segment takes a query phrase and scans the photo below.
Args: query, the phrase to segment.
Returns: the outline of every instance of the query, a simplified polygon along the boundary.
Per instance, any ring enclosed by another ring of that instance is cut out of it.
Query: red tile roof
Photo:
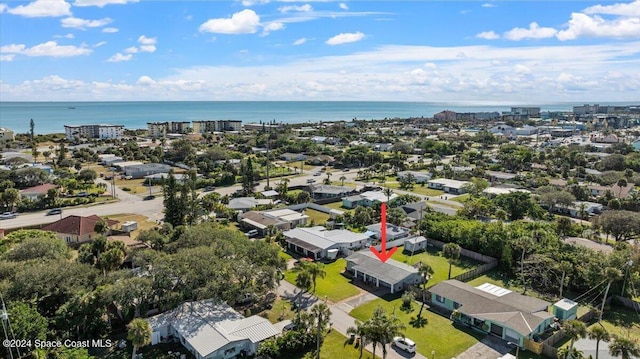
[[[95,232],[95,224],[100,221],[101,217],[94,215],[86,217],[71,215],[48,225],[42,228],[42,230],[51,231],[58,233],[77,235],[81,236],[87,234]],[[113,220],[107,220],[107,223],[110,227],[120,222]]]
[[[41,185],[36,186],[27,188],[20,191],[21,194],[41,194],[46,195],[49,189],[53,189],[58,187],[57,186],[53,184],[46,183]]]

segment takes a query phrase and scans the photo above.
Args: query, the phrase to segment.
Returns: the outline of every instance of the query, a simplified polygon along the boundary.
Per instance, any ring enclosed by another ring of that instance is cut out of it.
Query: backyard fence
[[[640,311],[640,303],[630,299],[616,295],[612,297],[615,299],[616,303],[617,302],[623,306],[633,309],[637,311]]]
[[[476,252],[467,249],[461,248],[461,255],[481,262],[486,263],[491,263],[496,262],[497,264],[497,259],[492,257],[486,256]],[[436,247],[441,249],[447,243],[436,240],[429,238],[428,243],[433,245]]]
[[[498,261],[493,261],[495,262],[486,263],[479,267],[469,271],[463,273],[450,279],[455,279],[464,282],[474,279],[480,276],[486,272],[498,266]]]

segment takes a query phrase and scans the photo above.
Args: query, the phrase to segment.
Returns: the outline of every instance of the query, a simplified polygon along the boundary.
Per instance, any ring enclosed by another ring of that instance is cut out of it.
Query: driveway
[[[475,344],[464,352],[456,357],[455,359],[496,359],[513,350],[513,347],[508,345],[504,340],[490,335],[488,335],[479,342]]]

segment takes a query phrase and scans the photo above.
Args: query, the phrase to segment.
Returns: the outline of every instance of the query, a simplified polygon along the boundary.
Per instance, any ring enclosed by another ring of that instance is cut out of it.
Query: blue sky
[[[161,100],[384,100],[441,102],[536,103],[640,100],[640,2],[588,1],[309,1],[247,0],[227,1],[38,0],[0,2],[0,101]]]

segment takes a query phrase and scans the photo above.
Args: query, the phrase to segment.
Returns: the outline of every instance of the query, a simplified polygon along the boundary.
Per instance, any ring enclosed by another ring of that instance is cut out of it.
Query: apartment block
[[[93,125],[64,125],[67,140],[72,140],[76,138],[87,138],[110,139],[118,139],[123,137],[124,133],[124,125],[102,124]]]

